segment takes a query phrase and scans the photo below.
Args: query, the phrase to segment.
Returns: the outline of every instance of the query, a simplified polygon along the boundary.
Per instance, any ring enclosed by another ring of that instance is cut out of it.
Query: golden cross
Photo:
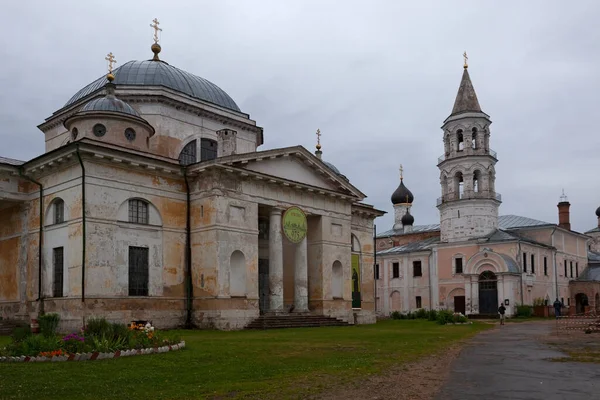
[[[317,137],[317,144],[318,148],[322,147],[320,145],[320,138],[321,134],[320,129],[317,129],[316,133]]]
[[[158,32],[163,30],[157,26],[160,24],[156,17],[152,22],[154,23],[149,25],[155,30],[154,35],[154,40],[157,45],[158,42]]]
[[[403,167],[401,163],[400,165],[400,170],[399,168],[400,172],[400,179],[403,180]]]
[[[468,58],[466,51],[463,53],[464,61],[464,68],[468,68],[468,62],[467,64]]]
[[[113,63],[115,63],[117,62],[112,53],[113,52],[109,52],[105,58],[108,62],[108,66],[109,74],[112,74],[113,70]]]

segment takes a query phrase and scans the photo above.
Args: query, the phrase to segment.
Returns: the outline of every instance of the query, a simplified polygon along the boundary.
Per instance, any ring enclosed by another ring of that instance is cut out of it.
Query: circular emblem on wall
[[[288,240],[289,240],[293,243],[299,243],[306,237],[307,231],[307,219],[305,214],[299,207],[293,206],[285,211],[282,218],[283,231]]]

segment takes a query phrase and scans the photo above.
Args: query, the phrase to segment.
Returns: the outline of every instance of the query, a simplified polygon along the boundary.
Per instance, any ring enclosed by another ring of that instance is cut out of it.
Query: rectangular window
[[[148,211],[148,203],[142,200],[137,199],[129,200],[129,222],[133,223],[144,224],[149,224]]]
[[[571,297],[567,298],[567,306],[570,306],[570,298]]]
[[[53,269],[54,267],[53,276],[53,297],[63,297],[63,286],[64,264],[64,252],[63,247],[53,248]]]
[[[544,275],[546,276],[548,275],[547,266],[547,257],[544,257],[543,261],[544,263]]]
[[[531,254],[531,273],[534,274],[535,274],[535,261],[534,254]]]
[[[421,261],[413,261],[413,275],[414,277],[418,277],[422,276],[422,268]]]
[[[564,260],[564,277],[567,277],[568,276],[567,269],[567,260]]]
[[[527,273],[527,254],[525,253],[523,253],[523,272],[526,273]]]
[[[422,301],[421,296],[416,296],[416,308],[422,308]]]
[[[379,264],[376,264],[375,267],[375,279],[377,280],[381,279],[379,277]]]
[[[461,258],[456,258],[455,261],[455,273],[458,274],[462,274],[463,272],[463,259]]]
[[[576,261],[575,268],[576,277],[578,277],[578,264]]]
[[[139,247],[129,246],[129,296],[148,296],[149,269],[148,260],[149,249],[145,247]]]
[[[570,261],[570,276],[572,279],[573,275],[573,263],[574,262]]]
[[[392,278],[399,278],[399,264],[398,262],[394,262],[393,265]]]
[[[54,222],[55,224],[59,224],[64,222],[64,201],[61,199],[59,199],[54,202]]]

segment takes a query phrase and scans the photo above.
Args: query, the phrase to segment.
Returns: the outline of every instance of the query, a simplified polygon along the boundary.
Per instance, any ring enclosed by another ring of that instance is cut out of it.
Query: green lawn
[[[17,364],[0,363],[0,399],[91,399],[104,398],[199,399],[225,396],[229,398],[289,398],[317,392],[350,379],[381,371],[384,367],[405,362],[426,354],[441,351],[451,343],[463,339],[492,326],[484,324],[445,326],[422,320],[388,320],[372,325],[341,327],[226,332],[216,331],[180,331],[188,346],[184,350],[165,354],[140,356],[111,360],[77,362]],[[7,344],[8,338],[0,337],[0,345]]]

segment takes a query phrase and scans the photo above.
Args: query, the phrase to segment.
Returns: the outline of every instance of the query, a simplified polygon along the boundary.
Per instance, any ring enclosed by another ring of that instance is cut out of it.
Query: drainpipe
[[[81,265],[82,263],[81,294],[81,301],[85,303],[85,271],[86,249],[86,219],[85,182],[85,169],[80,153],[79,148],[79,144],[77,144],[76,149],[76,154],[80,165],[82,170],[82,210],[82,258]]]
[[[428,276],[429,284],[429,295],[430,305],[429,309],[433,311],[433,303],[432,282],[432,275],[433,265],[432,261],[433,255],[433,250],[431,250],[429,256],[428,255],[429,277]]]
[[[44,314],[44,306],[42,290],[42,263],[43,241],[43,187],[41,183],[28,176],[23,173],[23,167],[19,167],[19,175],[22,177],[39,186],[40,193],[39,194],[39,204],[40,208],[39,213],[39,228],[38,251],[38,298],[35,300],[40,302],[39,314]]]
[[[554,241],[554,234],[556,230],[556,227],[554,227],[551,236],[551,242],[553,249],[554,247],[553,254],[553,266],[554,270],[555,288],[555,294],[556,294],[555,298],[559,298],[558,279],[557,268],[556,259],[557,249],[555,248]]]
[[[518,240],[518,254],[519,259],[518,264],[520,268],[520,289],[521,305],[524,305],[524,300],[523,275],[523,266],[522,261],[523,259],[521,249],[521,242],[522,241]]]
[[[186,318],[185,327],[190,330],[193,326],[192,320],[193,304],[192,268],[191,251],[191,208],[190,189],[187,174],[187,170],[184,166],[183,172],[186,189],[186,247],[185,251],[186,271],[185,277],[186,299]]]
[[[374,255],[373,260],[374,260],[373,264],[374,278],[374,306],[375,314],[377,314],[377,274],[376,276],[377,270],[376,272],[377,266],[376,268],[377,262],[377,258],[376,251],[377,253],[376,239],[377,233],[376,224],[374,224],[374,230],[373,243]]]

